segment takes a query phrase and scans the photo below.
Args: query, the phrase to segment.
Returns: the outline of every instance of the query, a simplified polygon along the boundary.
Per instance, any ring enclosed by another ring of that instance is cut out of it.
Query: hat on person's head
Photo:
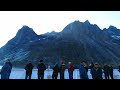
[[[40,62],[43,62],[43,60],[40,60]]]
[[[87,63],[85,61],[81,61],[81,63]]]
[[[9,62],[10,61],[6,61],[5,64],[8,64]]]
[[[97,61],[95,64],[96,65],[98,65]]]
[[[68,62],[68,64],[71,64],[71,62]]]

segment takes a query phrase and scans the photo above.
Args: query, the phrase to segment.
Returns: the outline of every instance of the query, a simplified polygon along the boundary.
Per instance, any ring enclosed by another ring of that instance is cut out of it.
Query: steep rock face
[[[75,21],[69,24],[60,32],[56,32],[52,31],[52,32],[39,35],[38,35],[34,32],[32,28],[30,28],[27,26],[23,26],[18,32],[14,38],[9,41],[8,42],[7,44],[0,49],[0,55],[1,53],[0,60],[1,60],[0,63],[4,63],[3,62],[6,58],[10,58],[14,64],[19,65],[23,65],[29,60],[30,60],[36,65],[40,59],[42,59],[48,64],[53,64],[57,62],[60,62],[60,58],[63,56],[66,62],[71,61],[76,65],[78,65],[79,64],[81,60],[86,60],[89,64],[91,61],[95,62],[99,62],[100,64],[107,63],[109,64],[112,63],[115,65],[116,65],[120,62],[119,57],[120,59],[120,40],[112,36],[120,35],[120,30],[113,26],[111,26],[107,29],[105,29],[101,30],[96,24],[90,24],[90,23],[87,19],[85,22]]]
[[[100,28],[95,24],[90,24],[90,23],[88,20],[84,22],[76,21],[75,21],[69,24],[65,27],[61,33],[62,37],[70,38],[71,37],[77,40],[79,40],[81,37],[81,39],[88,38],[102,40],[109,40],[109,36],[104,34]]]
[[[28,26],[24,26],[20,29],[19,29],[15,37],[13,38],[9,41],[8,42],[5,46],[5,47],[9,47],[7,48],[6,49],[12,48],[17,45],[23,45],[35,40],[38,38],[38,35],[34,32],[32,28],[29,28]],[[4,48],[4,46],[2,47]]]
[[[34,32],[32,28],[28,28],[30,27],[24,25],[17,33],[15,37],[12,39],[15,39],[11,41],[15,41],[17,45],[17,43],[19,43],[24,44],[30,42],[28,41],[32,41],[38,38],[38,35]]]
[[[0,58],[2,59],[9,58],[15,59],[17,58],[13,58],[17,56],[15,55],[20,56],[16,54],[21,51],[21,50],[19,49],[23,49],[22,50],[22,51],[26,51],[25,50],[26,45],[30,43],[38,38],[38,35],[34,32],[32,28],[28,28],[30,27],[24,25],[21,29],[19,29],[15,37],[8,41],[6,45],[1,48],[0,51],[1,57]]]
[[[104,28],[106,29],[103,29],[104,34],[110,37],[111,39],[109,40],[120,45],[120,29],[118,29],[114,26],[110,25],[108,29]]]

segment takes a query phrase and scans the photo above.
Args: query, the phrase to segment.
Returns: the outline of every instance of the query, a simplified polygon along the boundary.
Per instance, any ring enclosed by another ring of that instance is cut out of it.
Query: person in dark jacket
[[[59,64],[55,64],[55,66],[53,68],[52,79],[57,79],[59,71],[60,71],[60,69],[58,65]]]
[[[60,79],[64,79],[65,66],[64,60],[61,61],[60,70]]]
[[[88,67],[86,63],[84,67],[85,68],[88,73]]]
[[[89,66],[90,70],[94,67],[94,63],[92,61]]]
[[[46,67],[44,63],[43,64],[43,60],[40,60],[39,64],[37,65],[38,73],[38,79],[44,79],[44,72],[46,69]]]
[[[33,64],[29,61],[28,65],[27,63],[25,67],[26,73],[25,79],[27,79],[29,77],[30,80],[31,78],[33,66]]]
[[[106,64],[104,64],[103,69],[105,77],[105,79],[109,79],[109,66]]]
[[[9,76],[9,78],[12,70],[12,64],[9,58],[8,60],[7,60],[9,65],[11,68]]]
[[[69,79],[73,79],[73,75],[74,67],[70,61],[68,64],[68,67]]]
[[[95,63],[94,67],[91,69],[91,74],[93,79],[103,79],[102,76],[102,69],[100,68],[98,63]]]
[[[109,76],[112,78],[110,79],[114,79],[113,76],[113,64],[110,64],[109,69]]]
[[[84,61],[82,61],[79,67],[80,79],[88,79],[88,76],[86,66],[86,62]]]
[[[11,71],[11,67],[10,67],[8,62],[5,62],[5,66],[4,64],[1,70],[1,79],[9,79],[9,76]]]

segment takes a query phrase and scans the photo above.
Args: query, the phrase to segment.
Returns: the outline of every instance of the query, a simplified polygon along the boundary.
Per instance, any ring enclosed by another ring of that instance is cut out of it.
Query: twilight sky
[[[48,32],[54,31],[58,32],[62,31],[64,27],[70,23],[76,21],[74,20],[78,20],[82,22],[83,22],[87,20],[92,24],[97,24],[101,29],[106,28],[107,28],[111,25],[116,26],[119,30],[120,28],[120,11],[0,11],[0,47],[1,47],[7,43],[8,41],[14,37],[19,29],[24,25],[26,25],[32,28],[38,34],[42,34]]]

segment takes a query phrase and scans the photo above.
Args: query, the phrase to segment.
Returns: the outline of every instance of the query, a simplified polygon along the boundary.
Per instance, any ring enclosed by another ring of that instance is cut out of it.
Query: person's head
[[[95,68],[98,68],[99,66],[98,62],[97,64],[96,62],[94,65]]]
[[[72,62],[68,62],[69,66],[71,63]]]
[[[8,62],[10,62],[10,59],[7,59]]]
[[[93,65],[95,63],[91,62],[90,64]]]
[[[9,64],[8,60],[7,62],[6,60],[5,65]]]
[[[86,66],[86,62],[85,61],[81,61],[81,64],[84,66]]]
[[[40,62],[43,62],[43,60],[40,60]]]
[[[64,60],[61,60],[61,64],[64,64]]]

